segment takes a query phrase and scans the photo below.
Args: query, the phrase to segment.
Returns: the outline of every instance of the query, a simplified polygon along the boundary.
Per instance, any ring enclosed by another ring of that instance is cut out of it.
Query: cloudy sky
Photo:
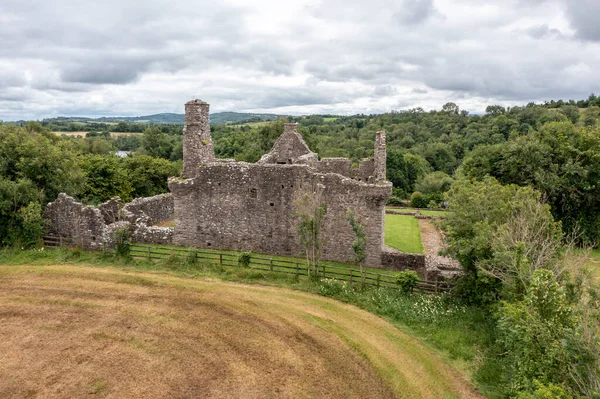
[[[375,113],[419,107],[431,110],[451,101],[472,112],[482,112],[488,104],[510,105],[549,99],[584,99],[592,92],[600,93],[600,0],[251,0],[178,1],[174,0],[109,0],[95,1],[53,0],[1,0],[0,5],[0,119],[8,120],[66,116],[139,115],[163,112],[183,112],[183,103],[195,97],[211,103],[211,111],[254,111],[297,114],[318,113]]]

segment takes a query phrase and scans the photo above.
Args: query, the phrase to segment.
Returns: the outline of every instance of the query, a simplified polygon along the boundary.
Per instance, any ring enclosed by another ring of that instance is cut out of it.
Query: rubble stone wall
[[[85,249],[96,250],[114,247],[114,233],[119,228],[129,228],[134,242],[161,244],[172,244],[173,228],[152,226],[149,224],[165,220],[170,220],[173,216],[173,200],[170,194],[161,195],[153,197],[137,199],[120,208],[121,199],[116,197],[96,207],[92,206],[85,206],[62,192],[55,201],[48,204],[45,210],[45,216],[48,221],[47,234],[70,239],[73,244],[78,245]]]
[[[233,162],[229,163],[211,163],[200,166],[192,180],[170,179],[169,186],[174,198],[176,227],[173,240],[175,244],[194,247],[250,251],[280,255],[303,256],[303,250],[299,243],[296,216],[301,209],[301,203],[307,197],[318,198],[328,206],[320,234],[324,239],[322,253],[322,259],[350,262],[354,256],[352,244],[356,237],[348,222],[347,211],[352,210],[365,229],[367,236],[367,264],[379,266],[381,259],[385,202],[391,191],[391,183],[371,185],[333,173],[320,174],[307,165],[250,164]]]
[[[148,216],[147,224],[152,225],[164,221],[172,220],[174,215],[174,204],[172,194],[162,194],[151,197],[137,198],[123,207],[124,211],[131,212],[136,219],[143,215]]]
[[[79,245],[83,248],[93,250],[102,248],[104,244],[104,237],[106,226],[102,212],[96,207],[83,205],[62,192],[55,201],[48,204],[45,210],[45,217],[48,221],[48,233],[52,235],[70,239],[75,245]]]

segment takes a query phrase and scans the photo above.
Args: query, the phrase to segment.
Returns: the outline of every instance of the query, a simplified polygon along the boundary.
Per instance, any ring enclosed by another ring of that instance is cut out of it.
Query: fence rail
[[[130,251],[132,256],[136,258],[154,260],[166,260],[174,258],[183,258],[206,263],[217,264],[228,267],[242,267],[239,263],[239,253],[232,253],[203,249],[190,249],[175,247],[160,247],[137,243],[131,245]],[[371,271],[364,271],[361,276],[361,271],[352,268],[332,265],[320,265],[319,277],[354,283],[361,283],[378,287],[397,288],[397,276],[390,274]],[[250,258],[249,269],[254,270],[292,275],[298,277],[307,276],[311,273],[306,262],[299,260],[287,260],[252,254]],[[446,282],[421,280],[417,284],[417,289],[422,292],[435,293],[448,291],[453,287]],[[59,237],[47,236],[44,239],[44,245],[48,247],[57,247],[70,244],[71,240]]]

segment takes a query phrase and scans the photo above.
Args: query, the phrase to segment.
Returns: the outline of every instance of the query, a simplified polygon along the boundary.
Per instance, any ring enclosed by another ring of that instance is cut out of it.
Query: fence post
[[[324,278],[326,278],[326,272],[325,265],[322,265],[323,277]]]
[[[271,257],[270,262],[270,271],[273,271],[273,260]]]
[[[377,275],[377,288],[380,288],[380,276],[382,275],[378,274]]]
[[[352,286],[353,282],[353,271],[354,270],[350,269],[350,283]]]
[[[223,255],[221,252],[219,255],[219,260],[221,266],[223,263]]]
[[[149,246],[147,249],[147,252],[148,260],[151,260],[151,252],[150,252],[151,250]]]
[[[438,293],[438,281],[436,278],[435,283],[435,292]]]
[[[299,276],[299,265],[297,261],[296,263],[296,278],[300,277]]]

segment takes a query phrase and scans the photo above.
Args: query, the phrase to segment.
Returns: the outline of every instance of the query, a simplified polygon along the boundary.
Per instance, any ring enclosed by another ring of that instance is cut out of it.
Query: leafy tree
[[[326,212],[326,204],[322,199],[322,187],[317,186],[315,191],[310,195],[306,195],[295,203],[296,209],[295,215],[297,219],[297,226],[300,243],[304,249],[311,277],[318,278],[319,272],[322,243],[321,229]]]
[[[167,179],[170,177],[179,175],[180,171],[175,164],[167,160],[144,155],[127,156],[123,161],[123,167],[128,179],[131,183],[131,196],[135,198],[140,197],[147,197],[168,192]]]
[[[143,133],[142,144],[142,148],[145,154],[155,157],[170,159],[174,149],[174,141],[172,137],[162,132],[158,126],[152,126]]]
[[[443,194],[449,190],[455,180],[444,172],[438,171],[424,175],[422,179],[416,184],[415,189],[425,195],[431,200],[439,201],[443,200]]]
[[[114,155],[90,155],[82,157],[81,166],[85,173],[86,177],[84,186],[80,193],[83,200],[89,203],[100,203],[106,201],[115,196],[119,196],[125,201],[131,201],[133,191],[130,179],[126,171],[122,165],[122,159]]]

